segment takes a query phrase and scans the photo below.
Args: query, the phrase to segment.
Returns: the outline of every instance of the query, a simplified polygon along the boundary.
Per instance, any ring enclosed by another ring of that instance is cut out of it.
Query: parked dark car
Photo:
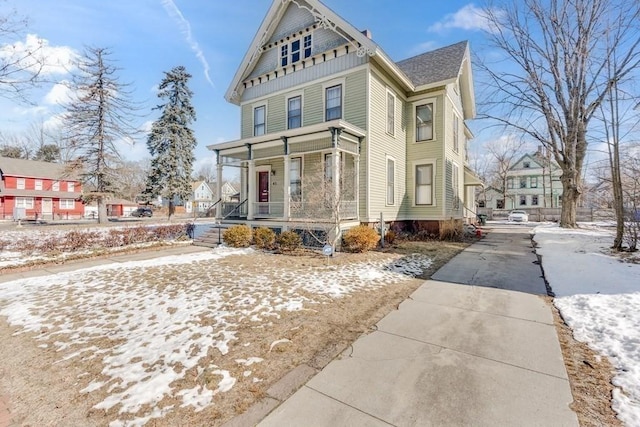
[[[146,207],[139,207],[131,213],[131,216],[138,217],[151,217],[153,216],[153,212],[150,208]]]

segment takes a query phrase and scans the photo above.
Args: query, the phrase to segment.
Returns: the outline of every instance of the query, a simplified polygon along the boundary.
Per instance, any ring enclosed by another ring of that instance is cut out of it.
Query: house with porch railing
[[[443,221],[475,221],[475,186],[482,184],[468,166],[468,141],[473,137],[465,121],[475,118],[475,101],[469,44],[465,41],[400,61],[394,61],[374,42],[369,31],[359,31],[318,0],[274,0],[226,92],[226,99],[241,109],[240,139],[209,145],[217,160],[217,182],[221,183],[225,168],[238,168],[240,177],[239,202],[217,202],[216,217],[225,224],[246,223],[253,227],[266,226],[279,230],[319,228],[334,236],[355,225],[383,222],[437,231]]]

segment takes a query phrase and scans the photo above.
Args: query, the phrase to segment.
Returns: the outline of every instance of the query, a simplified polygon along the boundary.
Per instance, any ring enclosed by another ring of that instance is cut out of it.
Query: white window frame
[[[75,209],[75,200],[73,199],[59,199],[59,203],[58,203],[60,211],[61,210],[71,210]]]
[[[32,197],[16,197],[15,200],[15,207],[18,208],[33,209],[34,207],[34,198]]]
[[[37,190],[43,190],[43,181],[40,179],[35,179],[34,184],[34,189]]]
[[[304,102],[303,93],[294,93],[286,97],[285,103],[286,119],[286,123],[287,129],[295,129],[290,127],[289,118],[289,111],[290,113],[289,105],[290,107],[289,101],[295,98],[300,98],[300,126],[297,128],[303,127],[303,113],[304,107],[303,109]]]
[[[253,131],[252,132],[253,136],[259,136],[266,135],[267,131],[267,104],[258,104],[253,106],[252,111],[252,122],[253,126],[252,127]],[[256,124],[256,113],[259,109],[263,109],[264,120],[262,124]],[[263,128],[262,133],[257,133],[256,130],[257,130],[256,126],[262,126]]]
[[[530,180],[530,188],[538,188],[538,178],[537,176],[535,177],[531,177]]]
[[[345,84],[346,80],[343,78],[341,79],[335,79],[330,81],[323,84],[322,89],[322,97],[323,105],[322,103],[324,121],[340,120],[344,118],[344,110],[345,88]],[[334,87],[341,85],[341,110],[339,119],[335,119],[327,120],[327,90]]]
[[[397,99],[394,93],[389,89],[387,89],[386,94],[386,133],[392,136],[395,136],[396,116],[396,101]],[[390,105],[392,110],[390,112]]]
[[[290,200],[294,202],[302,202],[303,198],[303,187],[302,183],[303,175],[303,167],[304,163],[303,161],[303,157],[290,157],[290,163],[289,167],[291,172],[292,167],[294,163],[299,163],[298,171],[299,175],[298,179],[299,183],[296,183],[299,185],[300,191],[299,195],[296,195],[297,199],[294,199],[293,195],[290,190]],[[290,179],[289,185],[291,191],[292,185],[294,182],[291,173],[289,173]]]
[[[395,158],[390,156],[386,156],[386,163],[385,167],[386,173],[386,206],[395,206],[395,202],[396,200],[395,196],[396,192],[396,162]],[[393,175],[390,177],[389,170],[390,162],[393,167]]]
[[[75,192],[75,183],[73,182],[67,182],[67,192]]]
[[[538,195],[532,195],[531,198],[531,205],[534,206],[538,206],[539,204],[539,199]]]
[[[413,107],[413,120],[414,143],[423,143],[433,141],[437,139],[436,128],[437,104],[437,98],[426,98],[412,103]],[[417,111],[418,107],[424,106],[429,104],[433,105],[432,106],[432,132],[431,139],[418,140]]]
[[[294,38],[285,44],[280,45],[278,52],[279,62],[281,68],[296,64],[312,56],[313,44],[313,34],[306,34],[302,36]],[[293,44],[297,42],[299,43],[298,49],[294,50]],[[298,58],[294,60],[294,55],[298,54]]]
[[[527,196],[525,195],[520,195],[519,198],[519,205],[517,206],[527,206]]]
[[[16,189],[19,189],[24,190],[26,187],[26,182],[25,178],[17,178],[16,181]]]
[[[413,207],[436,207],[437,205],[435,190],[436,186],[436,181],[437,163],[436,159],[420,159],[412,162],[413,180],[413,185],[414,189],[413,194]],[[431,204],[417,204],[417,193],[418,189],[417,178],[417,168],[420,166],[431,166],[432,170],[431,181]]]
[[[60,181],[53,181],[52,186],[52,191],[60,191]]]

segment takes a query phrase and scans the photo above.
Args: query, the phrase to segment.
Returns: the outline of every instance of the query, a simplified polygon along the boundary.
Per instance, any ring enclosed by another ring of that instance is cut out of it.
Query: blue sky
[[[224,94],[247,49],[271,4],[272,0],[114,0],[105,1],[93,0],[7,0],[0,3],[0,14],[10,8],[29,18],[28,34],[46,41],[48,54],[62,64],[86,46],[108,47],[113,53],[112,58],[120,69],[120,81],[131,83],[135,100],[147,105],[139,125],[145,127],[158,116],[150,110],[158,101],[154,89],[164,76],[163,72],[179,65],[184,65],[192,75],[190,86],[194,93],[193,101],[197,114],[197,120],[193,127],[198,141],[196,153],[197,165],[213,158],[206,146],[213,143],[237,139],[240,132],[240,108],[225,101]],[[463,40],[469,40],[473,51],[481,46],[483,20],[476,14],[478,5],[464,1],[428,2],[413,0],[323,0],[324,4],[359,29],[370,29],[374,39],[392,59],[397,61],[430,50]],[[54,117],[60,110],[57,102],[64,94],[61,86],[46,85],[30,94],[33,105],[19,104],[0,98],[0,133],[15,134],[37,122],[55,123]],[[134,161],[148,156],[144,139],[132,147],[123,147],[121,155]],[[69,77],[61,66],[46,70],[52,79],[63,80]],[[478,125],[472,124],[478,141],[482,140]],[[20,41],[27,44],[25,37]]]

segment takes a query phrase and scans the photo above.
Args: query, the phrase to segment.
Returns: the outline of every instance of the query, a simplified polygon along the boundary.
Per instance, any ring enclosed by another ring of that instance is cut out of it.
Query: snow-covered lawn
[[[272,321],[285,313],[313,309],[320,304],[327,304],[356,292],[391,286],[410,279],[432,263],[430,259],[419,255],[385,255],[384,259],[339,266],[323,265],[296,271],[275,263],[250,273],[233,263],[223,263],[228,256],[250,265],[256,254],[250,249],[219,248],[211,251],[96,267],[34,279],[24,279],[0,284],[0,313],[20,334],[31,333],[43,351],[55,351],[59,361],[75,361],[82,367],[92,363],[98,366],[79,375],[78,392],[100,396],[93,408],[106,411],[110,426],[138,426],[182,408],[190,408],[197,412],[214,405],[216,395],[230,391],[240,381],[259,383],[263,379],[252,372],[270,353],[287,344],[288,339],[280,337],[271,341],[266,355],[247,342],[238,342],[240,329],[249,327],[269,329]],[[211,363],[211,352],[227,356],[231,344],[257,352],[244,358],[223,358],[221,362]]]
[[[623,262],[617,257],[611,255],[609,248],[613,241],[613,231],[583,223],[582,228],[573,230],[544,225],[536,227],[534,239],[538,246],[537,253],[542,255],[542,263],[547,280],[556,296],[555,303],[577,340],[586,343],[597,352],[609,358],[616,370],[613,380],[614,389],[613,408],[626,426],[640,426],[640,263]]]

